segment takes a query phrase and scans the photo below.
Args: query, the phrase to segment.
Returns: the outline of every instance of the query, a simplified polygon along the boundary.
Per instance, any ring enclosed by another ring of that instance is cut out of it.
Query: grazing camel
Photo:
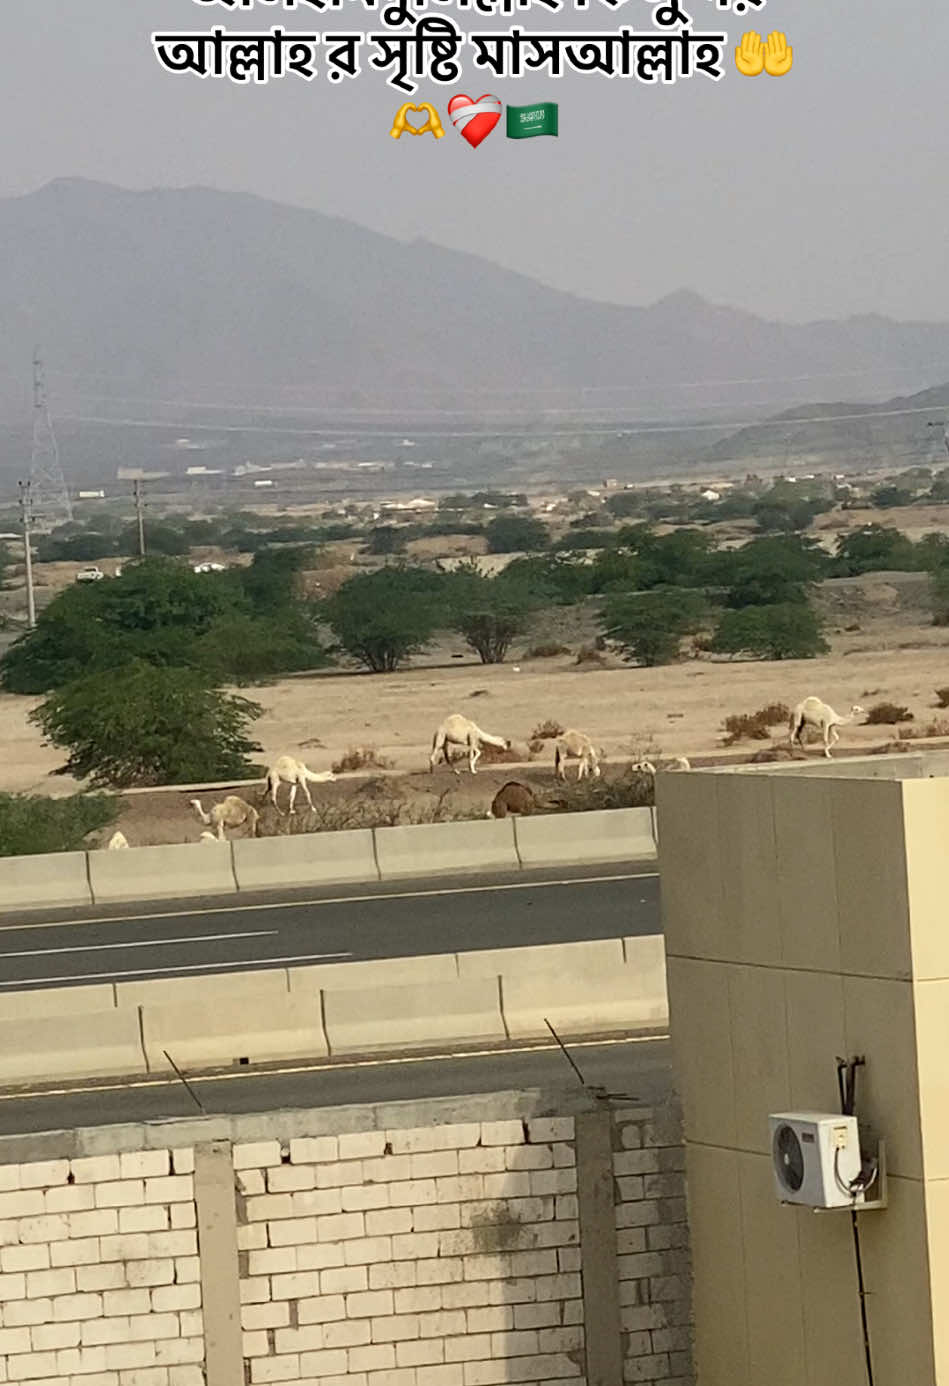
[[[310,810],[313,811],[313,803],[307,782],[325,783],[333,781],[337,778],[332,770],[313,772],[303,762],[288,755],[283,755],[276,760],[269,770],[265,779],[264,798],[269,792],[275,809],[280,812],[277,802],[277,792],[281,782],[290,784],[289,807],[289,814],[295,814],[295,800],[298,790],[302,788]]]
[[[215,826],[218,841],[225,841],[224,827],[235,828],[248,824],[250,836],[259,836],[259,816],[257,810],[237,795],[228,795],[219,803],[212,806],[209,812],[204,812],[200,799],[192,799],[190,803],[203,823]]]
[[[556,777],[563,782],[566,778],[565,762],[568,758],[578,760],[577,781],[582,780],[589,772],[595,779],[601,775],[598,753],[591,740],[586,734],[576,730],[568,729],[556,740],[554,761]]]
[[[537,807],[537,801],[533,792],[528,785],[516,781],[507,781],[496,794],[486,815],[487,818],[502,819],[508,816],[533,814]]]
[[[808,696],[796,705],[789,721],[789,741],[792,746],[795,742],[803,748],[802,733],[806,725],[812,727],[822,732],[825,758],[832,758],[830,749],[839,739],[838,727],[854,722],[858,716],[864,715],[865,710],[860,705],[854,704],[847,715],[837,714],[833,708],[815,696]]]
[[[131,846],[126,837],[120,830],[116,831],[109,840],[107,846],[108,850],[127,849]]]
[[[434,771],[435,763],[441,755],[457,776],[460,772],[451,762],[450,747],[464,747],[467,751],[470,772],[475,775],[477,762],[481,755],[481,745],[489,745],[502,749],[510,749],[510,740],[484,732],[470,719],[459,714],[452,714],[441,723],[434,735],[430,757],[430,772]]]

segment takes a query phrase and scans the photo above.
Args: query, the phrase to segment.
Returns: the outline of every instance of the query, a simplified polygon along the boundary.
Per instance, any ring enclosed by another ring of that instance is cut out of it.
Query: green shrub
[[[54,799],[39,795],[0,793],[0,856],[14,856],[83,850],[86,834],[113,824],[118,812],[116,800],[111,795],[80,793],[64,798]]]

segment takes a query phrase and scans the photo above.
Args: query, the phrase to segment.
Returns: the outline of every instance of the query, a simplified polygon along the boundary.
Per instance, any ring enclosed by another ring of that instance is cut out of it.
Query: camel
[[[251,836],[259,836],[259,816],[257,810],[237,795],[228,795],[219,803],[212,806],[208,813],[203,810],[200,799],[191,799],[190,803],[203,823],[216,827],[217,840],[225,841],[224,827],[235,828],[247,824]]]
[[[546,796],[542,799],[536,797],[530,787],[518,781],[507,781],[495,796],[491,806],[486,815],[487,818],[501,819],[507,816],[528,815],[538,811],[547,811],[567,808],[567,803],[565,799]]]
[[[635,762],[630,765],[630,771],[655,776],[658,771],[686,771],[691,770],[691,765],[687,757],[683,755],[677,755],[669,760],[660,763],[658,767],[646,759]]]
[[[590,773],[595,779],[601,775],[599,756],[590,738],[585,734],[576,730],[568,729],[557,740],[555,746],[555,772],[558,779],[563,781],[567,778],[564,763],[568,758],[578,760],[577,782]]]
[[[275,809],[280,812],[277,802],[277,792],[281,782],[290,784],[289,806],[288,811],[291,815],[295,813],[295,800],[298,790],[302,789],[310,810],[313,811],[313,803],[307,782],[325,783],[333,781],[337,778],[332,770],[313,772],[303,762],[288,755],[283,755],[278,758],[270,768],[265,779],[264,798],[269,792]]]
[[[124,849],[128,849],[130,845],[127,839],[121,830],[117,830],[108,841],[107,849],[111,850]]]
[[[491,806],[486,815],[487,818],[501,819],[509,816],[530,814],[536,811],[537,802],[533,792],[528,785],[515,781],[507,781],[495,796]]]
[[[795,742],[803,748],[802,733],[806,725],[821,731],[823,739],[825,758],[831,758],[831,748],[839,739],[839,727],[853,722],[866,711],[860,705],[854,704],[847,715],[838,715],[833,708],[815,696],[808,696],[796,705],[789,721],[789,741],[792,746]]]
[[[475,775],[477,762],[481,755],[481,745],[489,745],[502,749],[510,749],[510,740],[483,731],[470,719],[459,714],[451,714],[440,724],[434,736],[430,758],[430,772],[434,771],[436,762],[441,754],[446,762],[457,776],[461,772],[452,765],[449,747],[464,747],[467,751],[470,772]]]

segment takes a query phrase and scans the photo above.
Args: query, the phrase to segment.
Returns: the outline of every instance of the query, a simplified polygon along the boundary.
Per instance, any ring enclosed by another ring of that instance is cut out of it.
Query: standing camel
[[[280,812],[277,802],[277,791],[281,782],[290,784],[289,807],[289,814],[295,814],[295,800],[298,790],[302,788],[310,810],[313,811],[313,803],[307,782],[323,783],[336,780],[336,776],[332,770],[313,772],[303,762],[288,755],[283,755],[278,758],[270,768],[265,779],[264,798],[269,791],[275,809]]]
[[[510,740],[484,732],[471,720],[459,714],[451,714],[440,724],[434,736],[430,758],[430,772],[433,771],[439,756],[443,756],[446,764],[451,765],[449,746],[466,747],[470,772],[475,775],[477,762],[481,755],[481,745],[489,745],[501,749],[510,749]],[[461,774],[459,770],[452,765],[455,775]]]
[[[858,716],[864,715],[865,710],[859,705],[853,704],[848,715],[837,714],[833,708],[815,696],[808,696],[796,705],[789,721],[789,741],[792,746],[795,742],[803,748],[802,733],[806,725],[821,731],[823,739],[825,758],[831,758],[831,746],[836,744],[839,739],[839,727],[854,722]]]
[[[225,841],[224,827],[235,828],[247,824],[250,836],[259,836],[259,816],[257,810],[237,795],[228,795],[220,802],[212,806],[208,813],[203,810],[200,799],[191,799],[191,803],[202,823],[216,827],[218,841]]]
[[[555,776],[562,781],[566,779],[565,760],[576,759],[578,763],[577,774],[578,781],[590,773],[595,779],[601,775],[598,753],[591,740],[587,735],[579,731],[570,729],[564,732],[557,740],[555,746]]]

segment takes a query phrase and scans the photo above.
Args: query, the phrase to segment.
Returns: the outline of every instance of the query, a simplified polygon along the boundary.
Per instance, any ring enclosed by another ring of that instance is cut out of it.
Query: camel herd
[[[451,714],[439,726],[434,734],[428,768],[432,773],[440,759],[457,775],[461,774],[455,760],[467,758],[470,773],[475,776],[483,745],[510,750],[511,739],[484,731],[472,720],[460,714]],[[788,741],[803,746],[803,732],[810,727],[822,736],[824,755],[831,759],[831,748],[839,739],[839,728],[856,720],[865,710],[855,703],[846,715],[837,714],[830,705],[811,695],[797,704],[789,718]],[[199,798],[189,801],[204,828],[198,841],[212,843],[226,840],[225,829],[245,828],[250,836],[260,836],[260,811],[238,795],[230,794],[206,812]],[[269,767],[259,799],[261,803],[269,797],[276,811],[281,814],[277,796],[281,784],[289,784],[288,815],[294,815],[297,794],[301,789],[310,811],[314,806],[308,784],[334,781],[337,777],[332,770],[313,772],[302,761],[283,754]],[[557,781],[565,782],[567,761],[577,762],[576,780],[600,777],[602,753],[587,734],[572,728],[562,732],[554,741],[554,770]],[[507,781],[495,795],[486,817],[499,818],[565,806],[563,800],[539,798],[533,789],[519,781]],[[691,770],[689,759],[680,755],[656,765],[645,759],[631,764],[630,770],[654,777],[658,770]],[[106,845],[111,850],[130,846],[122,831],[117,831]]]

